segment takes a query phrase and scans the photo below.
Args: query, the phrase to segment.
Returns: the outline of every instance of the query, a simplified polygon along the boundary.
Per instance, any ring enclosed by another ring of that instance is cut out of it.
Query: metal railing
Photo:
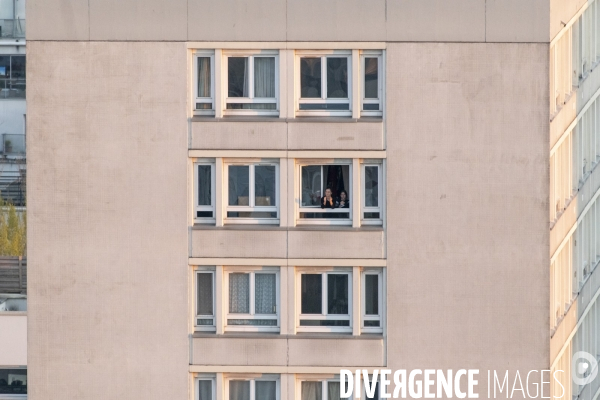
[[[15,98],[26,98],[26,79],[22,78],[12,78],[14,79],[6,78],[0,78],[0,99]]]
[[[16,207],[24,207],[26,204],[26,170],[27,169],[9,170],[0,171],[0,195],[3,200],[12,204]]]
[[[25,257],[8,257],[4,256],[0,258],[0,293],[5,294],[27,294],[27,263]]]
[[[15,134],[3,133],[2,136],[3,153],[9,155],[9,154],[16,155],[25,155],[26,149],[25,135],[21,134]]]
[[[16,19],[0,19],[0,38],[25,38],[26,30],[26,20],[18,18]]]

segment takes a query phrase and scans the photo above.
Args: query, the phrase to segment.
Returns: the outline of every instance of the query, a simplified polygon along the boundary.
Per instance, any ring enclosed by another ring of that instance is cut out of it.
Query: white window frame
[[[341,225],[352,226],[353,210],[355,204],[354,200],[350,198],[350,207],[346,209],[337,208],[333,209],[317,207],[302,206],[302,167],[309,166],[346,165],[349,167],[349,178],[348,176],[349,188],[345,190],[347,191],[349,197],[353,194],[353,159],[342,159],[338,160],[317,160],[313,161],[301,160],[297,161],[297,191],[296,201],[298,209],[296,215],[296,220],[298,225]],[[300,218],[301,213],[337,214],[342,213],[349,213],[348,219],[339,219],[333,218],[329,219],[311,218]],[[324,193],[323,184],[324,174],[322,169],[321,174],[321,187]],[[321,193],[322,197],[325,194]]]
[[[224,272],[224,309],[226,313],[224,323],[226,332],[280,332],[281,313],[280,294],[280,267],[225,267]],[[276,274],[276,314],[255,314],[255,274]],[[229,313],[229,284],[230,274],[241,273],[250,274],[249,281],[250,286],[249,295],[249,314],[233,313]],[[228,319],[270,320],[277,319],[277,326],[262,326],[240,325],[228,325]]]
[[[212,332],[216,331],[216,310],[217,306],[216,285],[216,267],[195,267],[193,276],[194,282],[194,323],[195,331],[205,331]],[[198,298],[197,275],[199,274],[212,274],[212,304],[213,306],[212,315],[198,315]],[[213,319],[213,325],[198,325],[198,319]]]
[[[352,268],[335,267],[329,268],[319,268],[299,269],[296,273],[296,302],[297,306],[296,317],[296,322],[297,332],[315,332],[338,333],[351,333],[353,329],[353,273]],[[328,274],[343,275],[348,275],[348,314],[344,315],[338,314],[327,314],[328,292],[327,278]],[[302,314],[302,292],[301,287],[302,275],[307,274],[320,274],[322,281],[322,314]],[[349,326],[300,326],[300,320],[345,320],[349,321]]]
[[[279,116],[280,104],[279,50],[259,50],[229,51],[223,51],[222,75],[223,79],[223,87],[225,102],[223,111],[223,115],[250,116]],[[275,57],[275,98],[260,98],[254,97],[254,57]],[[248,58],[248,87],[249,97],[229,97],[228,90],[228,57],[243,57]],[[268,103],[277,105],[274,110],[263,110],[257,109],[251,110],[231,109],[227,109],[227,104],[231,103],[237,104],[244,103],[251,104],[255,103],[262,104]]]
[[[383,201],[384,197],[383,188],[384,184],[383,173],[383,164],[382,160],[364,160],[361,164],[361,209],[360,213],[361,221],[361,225],[382,225],[384,216],[383,213]],[[365,207],[366,202],[365,173],[365,167],[378,167],[378,199],[379,205],[376,207]],[[366,212],[378,212],[381,217],[377,219],[365,219],[364,216]]]
[[[212,116],[215,115],[215,54],[214,50],[196,50],[193,54],[193,80],[194,84],[192,92],[193,92],[193,109],[194,115],[208,115]],[[211,79],[211,97],[198,97],[198,57],[210,57]],[[212,103],[211,109],[196,109],[196,103],[208,103]]]
[[[216,220],[216,167],[214,159],[196,159],[193,164],[194,172],[193,170],[194,182],[194,214],[193,218],[195,223],[214,224]],[[211,206],[202,205],[198,205],[198,167],[207,165],[211,167]],[[213,213],[213,218],[203,217],[197,217],[197,212],[204,212],[209,211]]]
[[[211,381],[212,393],[211,391],[212,396],[212,400],[216,400],[216,379],[215,375],[209,374],[197,374],[194,379],[194,400],[199,400],[199,381]]]
[[[297,75],[295,80],[297,97],[295,110],[298,116],[352,116],[352,102],[354,92],[352,74],[352,50],[330,50],[328,51],[296,51],[296,67]],[[327,57],[338,58],[347,57],[348,77],[348,99],[343,99],[340,98],[332,99],[327,98]],[[301,98],[301,58],[317,58],[321,57],[321,98]],[[300,104],[348,104],[348,110],[300,110]]]
[[[360,56],[360,65],[361,71],[360,75],[361,95],[361,101],[360,106],[361,112],[361,116],[376,116],[381,117],[383,114],[384,88],[384,61],[383,52],[379,50],[362,50]],[[365,83],[365,73],[366,69],[365,64],[365,58],[378,58],[378,99],[369,99],[365,98],[365,92],[366,88]],[[369,110],[364,110],[364,104],[379,104],[379,111]]]
[[[256,399],[256,394],[255,385],[256,381],[276,381],[276,400],[281,400],[281,378],[279,374],[263,374],[259,376],[255,374],[248,375],[244,374],[229,374],[225,376],[223,388],[223,400],[229,400],[229,385],[230,381],[250,381],[250,400],[262,400],[260,399]]]
[[[361,321],[360,321],[362,333],[383,333],[383,325],[384,323],[383,318],[384,314],[383,303],[384,292],[383,285],[383,272],[381,268],[366,268],[361,271]],[[378,315],[368,315],[365,313],[366,307],[366,275],[374,275],[378,277]],[[365,321],[379,321],[379,327],[365,327]]]
[[[297,375],[296,384],[296,399],[302,399],[302,382],[321,382],[321,400],[329,400],[328,395],[329,394],[328,387],[328,382],[336,383],[340,383],[340,390],[341,388],[341,380],[339,374],[335,374],[332,378],[328,376],[321,377]],[[352,400],[354,395],[354,391],[351,397],[347,400]],[[363,385],[360,386],[364,393]]]
[[[281,205],[280,186],[280,165],[279,160],[251,160],[232,159],[230,160],[224,160],[223,165],[223,190],[225,210],[224,215],[224,224],[263,224],[278,225],[280,222],[280,209]],[[267,166],[275,166],[275,206],[255,206],[255,180],[254,167],[258,165]],[[229,166],[249,166],[249,206],[235,206],[229,205]],[[228,212],[277,212],[277,218],[255,218],[233,217],[227,217]]]

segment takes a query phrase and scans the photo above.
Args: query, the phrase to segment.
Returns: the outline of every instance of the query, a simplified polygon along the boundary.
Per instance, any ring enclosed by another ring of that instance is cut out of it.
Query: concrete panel
[[[456,368],[459,364],[482,370],[521,371],[547,369],[549,365],[549,248],[548,219],[549,165],[548,44],[388,44],[387,61],[388,106],[387,137],[387,221],[395,221],[387,226],[387,275],[388,295],[388,352],[388,368]],[[486,397],[487,376],[479,375],[480,397]]]
[[[289,365],[298,366],[345,366],[350,367],[359,366],[363,366],[367,367],[371,366],[378,367],[385,366],[384,357],[384,347],[383,338],[379,337],[367,338],[331,338],[321,337],[317,339],[313,338],[308,338],[304,339],[299,337],[288,340],[289,354]]]
[[[238,366],[249,365],[272,366],[283,366],[287,365],[288,353],[288,341],[285,337],[274,335],[272,337],[264,338],[257,338],[249,337],[247,338],[219,336],[210,336],[196,337],[192,339],[192,365],[234,365]]]
[[[544,42],[548,43],[550,40],[548,32],[550,13],[550,9],[549,0],[485,0],[486,14],[486,42]]]
[[[190,257],[223,257],[234,258],[238,257],[259,258],[283,258],[287,257],[287,235],[285,230],[280,228],[264,228],[249,225],[248,227],[243,226],[219,228],[212,227],[202,228],[195,228],[191,230],[191,252]]]
[[[550,234],[550,256],[552,256],[575,223],[578,217],[578,209],[580,208],[579,201],[579,196],[575,196],[571,201],[567,207],[551,225]]]
[[[286,1],[276,0],[188,0],[188,41],[205,41],[209,40],[222,41],[286,41]]]
[[[0,312],[0,368],[3,366],[23,366],[27,365],[27,317],[26,313],[14,312]]]
[[[26,20],[27,24],[26,33],[26,37],[27,41],[34,40],[89,40],[89,0],[27,0],[26,11]]]
[[[189,353],[187,312],[172,312],[188,309],[187,155],[186,86],[186,49],[182,43],[28,42],[27,74],[29,90],[27,147],[28,155],[28,264],[44,268],[30,268],[28,276],[28,376],[29,400],[66,399],[143,399],[187,398]]]
[[[562,108],[553,117],[550,124],[550,147],[552,148],[564,133],[569,126],[576,118],[577,98],[576,91],[574,91]]]
[[[196,119],[191,125],[190,149],[238,149],[285,150],[287,146],[287,124],[282,121],[254,122],[244,121],[236,122],[219,120],[218,122],[211,120],[200,121]]]
[[[585,0],[550,0],[550,24],[549,26],[550,30],[549,35],[551,40],[557,35],[564,26],[564,24],[568,23],[578,11],[587,1]]]
[[[289,258],[350,258],[379,259],[384,258],[384,233],[382,229],[369,229],[365,228],[357,229],[348,228],[334,229],[330,228],[326,229],[310,229],[302,228],[290,229],[288,233],[288,250]]]
[[[386,36],[386,0],[330,0],[326,1],[318,0],[287,0],[287,40],[294,41],[384,41]]]
[[[90,40],[146,40],[165,41],[174,40],[183,41],[187,39],[187,0],[129,0],[125,1],[115,0],[89,0]]]
[[[453,42],[485,42],[485,1],[479,0],[389,0],[387,4],[387,41],[430,41]],[[388,106],[388,113],[392,110]]]
[[[330,149],[339,150],[384,150],[383,122],[364,122],[359,123],[353,122],[334,123],[304,122],[290,122],[288,125],[288,149],[293,150],[326,150]]]

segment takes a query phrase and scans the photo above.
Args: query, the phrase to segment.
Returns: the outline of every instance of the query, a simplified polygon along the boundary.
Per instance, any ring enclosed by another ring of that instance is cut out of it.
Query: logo
[[[593,355],[583,351],[579,351],[574,354],[572,360],[572,379],[575,384],[583,386],[589,383],[595,379],[598,373],[598,363]]]

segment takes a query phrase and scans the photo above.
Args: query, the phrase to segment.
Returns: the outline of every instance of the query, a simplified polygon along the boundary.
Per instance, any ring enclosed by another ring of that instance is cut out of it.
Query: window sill
[[[274,339],[275,337],[278,339],[340,339],[353,340],[383,340],[383,334],[368,333],[364,333],[359,336],[354,336],[350,333],[346,334],[334,333],[300,333],[293,335],[282,335],[278,333],[256,332],[251,332],[245,333],[235,332],[219,334],[204,332],[194,332],[191,338],[232,338],[255,339]]]
[[[351,231],[361,232],[370,231],[381,232],[385,229],[381,226],[362,226],[358,228],[353,228],[352,226],[338,225],[301,225],[293,227],[284,227],[273,225],[247,224],[229,224],[221,227],[217,227],[212,224],[200,224],[196,223],[190,228],[193,230],[238,230],[263,231],[267,230],[272,231],[342,231],[346,232]]]
[[[219,118],[212,116],[202,116],[196,115],[191,118],[191,122],[274,122],[297,123],[301,123],[305,122],[312,123],[316,122],[323,123],[383,123],[383,117],[375,117],[371,116],[358,118],[329,116],[305,116],[294,118],[280,118],[276,116],[226,116]]]

